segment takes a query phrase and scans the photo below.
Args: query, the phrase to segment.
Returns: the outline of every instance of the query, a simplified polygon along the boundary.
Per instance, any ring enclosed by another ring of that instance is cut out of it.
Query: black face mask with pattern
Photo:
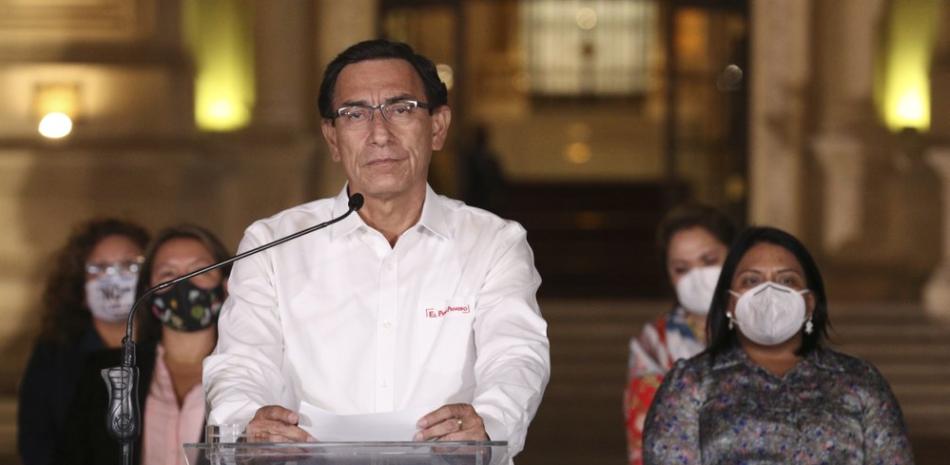
[[[152,295],[150,302],[151,311],[165,326],[171,329],[184,332],[192,332],[208,328],[216,323],[224,298],[224,288],[223,283],[212,289],[204,289],[193,284],[189,279],[177,284],[167,291]]]

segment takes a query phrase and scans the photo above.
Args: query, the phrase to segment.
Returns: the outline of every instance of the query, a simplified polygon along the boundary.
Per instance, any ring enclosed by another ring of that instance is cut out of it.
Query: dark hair
[[[726,314],[730,297],[729,290],[739,262],[753,246],[762,243],[768,243],[784,248],[796,257],[804,272],[806,284],[815,301],[812,319],[814,330],[811,334],[803,334],[802,346],[796,351],[796,355],[805,355],[819,347],[824,341],[830,324],[827,308],[827,300],[823,280],[816,263],[803,244],[796,238],[788,233],[773,227],[750,227],[742,231],[732,246],[725,260],[715,291],[707,319],[707,347],[706,352],[714,356],[739,345],[735,330],[729,330]]]
[[[732,219],[720,210],[710,206],[698,204],[686,204],[676,207],[667,213],[660,223],[657,229],[657,246],[660,253],[663,266],[666,270],[668,255],[668,250],[672,237],[677,233],[683,230],[698,227],[702,228],[707,231],[723,244],[728,247],[734,239],[736,234],[736,227]]]
[[[425,57],[416,53],[408,44],[381,39],[360,42],[346,49],[327,65],[319,91],[318,104],[321,116],[326,119],[334,119],[332,103],[336,83],[340,73],[347,65],[369,60],[382,59],[401,59],[409,63],[417,72],[423,83],[430,114],[436,109],[447,104],[447,88],[440,78],[432,61]]]
[[[86,262],[95,247],[104,239],[111,236],[121,236],[127,238],[143,250],[148,241],[148,234],[145,229],[134,223],[113,218],[103,218],[86,221],[75,228],[64,246],[55,254],[54,267],[47,278],[42,296],[43,313],[41,319],[40,340],[65,344],[71,344],[78,340],[91,324],[92,318],[86,303],[85,289],[86,275]]]
[[[138,279],[136,287],[136,300],[141,296],[151,287],[152,271],[156,254],[163,245],[172,239],[193,239],[199,241],[210,253],[215,261],[221,261],[230,257],[229,252],[217,237],[206,229],[196,225],[188,224],[180,225],[166,228],[159,232],[146,249],[144,261]],[[139,309],[137,317],[138,331],[138,340],[141,345],[154,345],[160,341],[162,322],[144,307]],[[220,269],[224,280],[229,276],[231,268],[230,264]]]

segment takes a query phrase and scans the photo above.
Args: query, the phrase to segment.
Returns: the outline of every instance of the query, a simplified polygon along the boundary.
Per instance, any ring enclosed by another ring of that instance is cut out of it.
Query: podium
[[[501,441],[478,442],[474,441],[454,442],[326,442],[304,443],[251,443],[245,442],[184,444],[183,449],[188,465],[506,465],[510,463],[507,442]]]

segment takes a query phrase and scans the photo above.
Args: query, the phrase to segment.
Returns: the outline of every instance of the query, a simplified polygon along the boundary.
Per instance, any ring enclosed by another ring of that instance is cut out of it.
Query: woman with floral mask
[[[871,364],[824,347],[828,318],[827,301],[821,276],[812,257],[796,238],[776,228],[758,227],[745,230],[731,248],[715,290],[708,321],[709,346],[700,356],[678,362],[660,387],[646,421],[644,437],[644,462],[648,464],[718,464],[722,463],[863,465],[867,464],[912,465],[913,459],[900,408],[884,378]]]
[[[134,462],[146,465],[164,465],[185,464],[180,444],[200,441],[203,431],[205,404],[201,383],[202,361],[214,348],[217,337],[216,325],[219,311],[226,296],[226,281],[229,267],[200,275],[154,294],[143,303],[137,314],[139,324],[136,361],[140,371],[138,398],[143,420],[140,442],[134,448]],[[119,444],[107,434],[104,422],[107,405],[106,391],[98,369],[119,365],[121,350],[98,353],[89,363],[97,369],[87,370],[81,382],[67,427],[67,433],[61,453],[62,463],[79,464],[99,464],[120,463]],[[197,226],[186,225],[162,230],[147,249],[136,291],[136,297],[143,295],[148,288],[228,258],[228,252],[211,233]]]
[[[735,232],[735,227],[729,218],[718,210],[708,206],[688,205],[671,210],[658,227],[658,243],[671,286],[676,292],[676,304],[654,322],[647,324],[639,335],[631,340],[627,387],[624,396],[624,407],[628,444],[628,458],[631,465],[642,464],[641,448],[643,424],[654,395],[664,376],[676,360],[692,357],[704,349],[706,316],[720,269]]]
[[[68,407],[73,397],[85,358],[92,352],[108,347],[118,347],[125,330],[125,320],[134,297],[134,288],[148,235],[143,228],[130,222],[114,219],[95,219],[79,226],[56,256],[52,270],[47,279],[42,299],[41,331],[21,382],[18,398],[18,448],[23,465],[44,465],[52,463],[52,450],[62,437]]]

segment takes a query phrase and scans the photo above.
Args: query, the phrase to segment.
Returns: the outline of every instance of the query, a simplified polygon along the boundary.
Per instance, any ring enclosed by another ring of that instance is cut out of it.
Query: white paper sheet
[[[416,423],[419,419],[432,410],[425,408],[412,408],[400,411],[374,414],[340,415],[326,411],[303,401],[299,410],[300,419],[299,426],[319,441],[329,442],[334,441],[411,441],[418,430]]]

